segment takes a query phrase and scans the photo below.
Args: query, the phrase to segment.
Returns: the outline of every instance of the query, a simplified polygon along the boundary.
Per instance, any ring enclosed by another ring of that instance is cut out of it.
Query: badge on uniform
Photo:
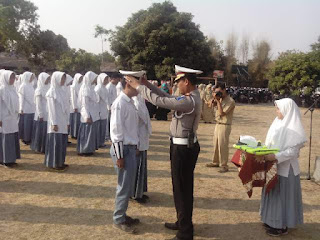
[[[176,97],[176,100],[181,101],[179,100],[184,100],[186,98],[183,94],[182,96]]]

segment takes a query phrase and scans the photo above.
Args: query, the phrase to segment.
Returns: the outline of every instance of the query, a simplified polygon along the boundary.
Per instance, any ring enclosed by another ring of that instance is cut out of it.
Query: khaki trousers
[[[213,160],[213,164],[218,165],[222,166],[220,167],[228,168],[227,162],[228,164],[229,149],[228,144],[229,146],[229,138],[231,131],[231,125],[216,124],[215,128],[214,137],[214,142],[213,140],[214,147]]]

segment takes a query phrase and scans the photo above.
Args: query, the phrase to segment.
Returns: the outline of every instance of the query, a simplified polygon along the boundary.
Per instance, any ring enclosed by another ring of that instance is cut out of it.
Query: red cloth
[[[240,150],[237,150],[234,155],[231,161],[237,166],[242,168],[239,173],[239,177],[247,192],[249,199],[252,195],[253,187],[266,187],[266,194],[274,187],[277,182],[277,165],[275,161],[271,162],[272,161],[266,161],[260,156],[255,155],[244,152]]]

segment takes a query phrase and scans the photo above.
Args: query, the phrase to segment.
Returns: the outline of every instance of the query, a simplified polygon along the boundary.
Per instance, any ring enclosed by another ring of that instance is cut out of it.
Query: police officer
[[[181,67],[176,65],[175,68],[177,76],[175,80],[182,96],[177,97],[166,93],[160,90],[151,84],[143,77],[140,82],[135,78],[129,76],[125,78],[131,86],[137,89],[140,94],[148,101],[157,106],[173,110],[174,112],[170,128],[170,135],[171,139],[170,150],[171,170],[174,201],[177,214],[177,221],[174,223],[165,223],[165,227],[174,230],[179,230],[173,239],[179,239],[188,240],[193,239],[193,225],[192,221],[193,201],[194,169],[197,161],[200,148],[197,138],[196,133],[201,115],[202,103],[200,98],[200,94],[196,87],[197,78],[195,74],[201,74],[202,71]]]

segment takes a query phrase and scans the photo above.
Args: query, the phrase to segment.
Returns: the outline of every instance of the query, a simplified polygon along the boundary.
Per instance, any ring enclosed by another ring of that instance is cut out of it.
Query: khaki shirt
[[[175,110],[171,123],[170,128],[170,137],[187,138],[189,133],[192,129],[194,133],[196,133],[201,116],[202,102],[200,98],[200,93],[196,88],[194,91],[190,92],[190,96],[185,96],[183,95],[178,97],[168,94],[163,91],[152,85],[149,86],[151,89],[141,84],[137,89],[141,96],[151,103],[157,106],[168,109]]]
[[[215,118],[217,123],[223,124],[230,125],[232,124],[233,114],[235,107],[235,101],[228,95],[222,100],[221,104],[223,111],[226,115],[222,116],[219,115],[219,111],[217,109],[216,114],[216,118]]]

